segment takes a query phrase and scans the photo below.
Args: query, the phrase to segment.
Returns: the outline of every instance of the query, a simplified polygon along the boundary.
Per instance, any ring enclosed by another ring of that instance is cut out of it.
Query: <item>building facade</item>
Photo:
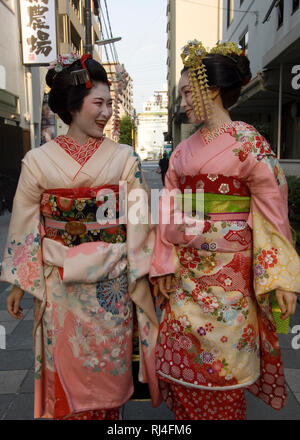
[[[231,109],[232,119],[242,119],[256,126],[268,139],[272,148],[278,155],[286,174],[300,174],[300,32],[300,0],[281,0],[267,2],[259,0],[227,0],[227,8],[223,14],[223,39],[238,42],[246,50],[250,60],[253,77],[251,82],[243,89],[240,101]]]
[[[108,77],[112,84],[111,87],[111,95],[113,100],[118,99],[118,115],[114,112],[112,117],[106,127],[105,132],[106,136],[117,142],[119,139],[118,135],[115,134],[114,127],[117,121],[121,119],[128,114],[134,121],[135,115],[135,110],[133,106],[133,83],[132,78],[128,75],[126,82],[127,82],[126,87],[119,92],[118,91],[118,82],[116,78],[116,73],[117,63],[102,63],[108,75]]]
[[[0,175],[17,175],[20,170],[21,162],[24,152],[30,149],[30,133],[29,128],[30,108],[29,103],[30,87],[31,81],[24,66],[21,61],[22,57],[20,42],[20,38],[18,12],[18,2],[15,0],[0,0],[0,26],[2,30],[0,37],[0,140]]]
[[[158,91],[143,105],[143,112],[137,115],[137,146],[136,150],[142,160],[158,160],[162,154],[164,148],[165,134],[168,130],[168,95],[167,91]]]
[[[193,128],[187,124],[185,116],[180,110],[180,104],[177,88],[183,66],[181,58],[181,50],[188,40],[192,40],[196,39],[202,42],[208,49],[214,47],[218,41],[222,39],[222,21],[223,17],[222,10],[223,0],[195,0],[191,1],[181,0],[168,0],[167,11],[167,29],[168,39],[167,44],[168,56],[167,60],[168,70],[168,74],[167,78],[168,82],[169,101],[168,112],[168,135],[166,140],[172,143],[174,149],[180,141],[188,136]]]

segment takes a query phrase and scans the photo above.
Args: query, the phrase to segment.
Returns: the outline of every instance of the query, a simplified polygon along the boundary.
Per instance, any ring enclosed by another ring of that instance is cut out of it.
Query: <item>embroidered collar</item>
[[[236,121],[230,121],[232,122],[225,123],[219,127],[211,131],[204,127],[200,129],[201,133],[206,144],[209,144],[219,136],[229,131],[229,129],[233,127],[237,124],[240,124]]]
[[[66,135],[60,135],[54,139],[57,144],[62,148],[77,162],[82,166],[89,160],[98,149],[101,145],[103,143],[104,137],[98,139],[94,138],[90,138],[82,145],[80,144],[70,137]]]

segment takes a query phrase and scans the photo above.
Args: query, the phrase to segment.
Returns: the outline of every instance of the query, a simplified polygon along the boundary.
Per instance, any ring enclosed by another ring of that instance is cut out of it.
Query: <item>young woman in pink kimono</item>
[[[145,277],[149,270],[154,242],[154,230],[145,222],[132,222],[121,219],[126,197],[120,197],[119,181],[127,185],[128,194],[133,190],[148,190],[141,172],[140,162],[131,147],[118,144],[103,136],[103,130],[112,114],[112,102],[109,82],[104,68],[87,54],[79,59],[61,57],[53,68],[49,70],[46,80],[50,88],[49,106],[69,127],[67,135],[61,136],[26,154],[15,198],[7,245],[3,262],[1,280],[14,284],[7,301],[8,312],[18,320],[22,317],[21,299],[25,290],[35,297],[35,397],[34,418],[75,419],[119,419],[119,409],[134,393],[131,367],[134,308],[137,315],[140,346],[140,381],[149,383],[154,406],[159,404],[157,380],[155,376],[154,351],[158,325],[150,290]],[[102,215],[106,223],[97,221],[100,208]],[[141,208],[147,213],[146,201]],[[134,202],[128,201],[128,211]]]
[[[191,123],[203,123],[202,128],[178,145],[171,157],[169,170],[166,176],[166,189],[177,193],[172,199],[166,191],[161,200],[161,212],[150,274],[163,310],[156,353],[156,370],[162,385],[165,401],[174,412],[176,419],[205,420],[240,420],[246,417],[246,408],[244,390],[248,390],[278,411],[285,405],[287,397],[284,374],[276,329],[270,306],[270,294],[274,289],[284,319],[293,314],[296,307],[296,292],[300,292],[300,260],[293,246],[288,217],[287,202],[288,189],[284,174],[275,155],[266,141],[253,126],[242,122],[233,122],[227,109],[237,101],[243,84],[249,82],[251,75],[248,59],[234,43],[219,44],[209,55],[200,43],[193,41],[186,46],[182,55],[185,66],[179,84],[181,104]],[[190,215],[201,210],[197,204],[202,197],[204,204],[202,220]],[[171,212],[171,224],[163,220],[164,210]]]

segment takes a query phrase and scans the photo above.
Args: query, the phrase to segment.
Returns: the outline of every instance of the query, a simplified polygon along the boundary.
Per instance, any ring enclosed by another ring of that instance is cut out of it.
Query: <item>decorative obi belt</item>
[[[90,242],[122,243],[126,242],[126,224],[119,224],[125,220],[120,218],[120,209],[119,186],[113,185],[111,186],[102,186],[91,188],[57,189],[51,189],[44,192],[42,196],[41,207],[41,214],[44,216],[46,237],[59,242],[66,246],[71,247]],[[97,220],[97,211],[105,203],[102,218],[107,219],[107,223],[102,225]]]
[[[200,175],[192,177],[186,175],[181,179],[179,187],[181,193],[177,197],[178,204],[181,209],[188,212],[192,212],[194,216],[198,212],[203,213],[206,220],[217,221],[247,221],[249,216],[251,199],[248,187],[241,181],[231,177],[212,175]]]

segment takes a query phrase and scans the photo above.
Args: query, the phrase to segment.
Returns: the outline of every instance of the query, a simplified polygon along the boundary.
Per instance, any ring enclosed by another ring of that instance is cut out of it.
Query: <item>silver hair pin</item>
[[[79,69],[81,70],[72,71],[71,74],[73,81],[73,85],[78,86],[76,85],[85,84],[90,80],[90,77],[88,71],[84,69]]]

